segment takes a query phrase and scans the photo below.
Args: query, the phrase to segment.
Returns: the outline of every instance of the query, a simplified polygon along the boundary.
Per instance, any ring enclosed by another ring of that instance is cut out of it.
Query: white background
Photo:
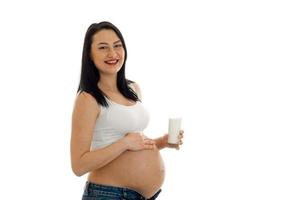
[[[166,149],[161,152],[165,162],[167,174],[160,199],[188,199],[211,200],[228,199],[233,200],[300,199],[300,139],[299,135],[300,105],[300,72],[300,27],[300,8],[296,1],[283,0],[221,1],[95,1],[0,1],[0,36],[0,81],[1,93],[0,116],[0,147],[1,159],[0,191],[1,199],[81,199],[86,176],[78,178],[71,172],[69,147],[72,109],[79,80],[83,39],[87,28],[91,23],[107,20],[112,22],[119,27],[123,34],[128,48],[127,78],[137,81],[142,89],[145,104],[151,113],[151,121],[145,133],[152,137],[160,136],[167,131],[168,117],[172,115],[182,116],[185,133],[184,145],[180,151]]]

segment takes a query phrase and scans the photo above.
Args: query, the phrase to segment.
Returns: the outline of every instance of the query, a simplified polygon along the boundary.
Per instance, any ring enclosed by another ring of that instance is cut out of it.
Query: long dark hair
[[[94,63],[91,59],[91,49],[92,39],[93,35],[103,29],[109,29],[114,31],[117,35],[121,41],[125,52],[124,62],[121,68],[117,74],[117,87],[124,97],[136,101],[140,101],[137,94],[127,85],[134,82],[125,78],[125,67],[127,56],[127,51],[124,39],[120,31],[116,26],[109,22],[105,21],[104,22],[96,23],[91,24],[87,30],[84,41],[82,57],[81,73],[79,87],[76,93],[84,91],[90,94],[95,98],[97,102],[103,106],[108,107],[108,104],[104,96],[106,96],[97,85],[101,77],[99,72]]]

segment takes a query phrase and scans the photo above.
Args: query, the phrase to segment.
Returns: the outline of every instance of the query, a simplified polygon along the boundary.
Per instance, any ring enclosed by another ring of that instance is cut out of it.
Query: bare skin
[[[73,111],[72,120],[71,154],[72,168],[77,177],[89,172],[88,180],[94,183],[130,188],[135,190],[148,198],[154,195],[159,189],[163,183],[164,179],[164,165],[159,150],[167,147],[179,149],[179,145],[182,145],[183,130],[179,137],[180,141],[178,145],[170,146],[167,142],[167,135],[153,140],[143,135],[134,133],[129,133],[123,138],[108,146],[101,149],[90,150],[91,141],[93,136],[93,131],[97,117],[101,114],[101,108],[97,103],[93,96],[85,92],[83,92],[76,97]],[[125,98],[118,90],[116,83],[116,76],[123,63],[124,57],[124,50],[117,35],[111,30],[101,30],[93,36],[93,42],[91,48],[91,56],[101,75],[101,79],[97,86],[113,101],[120,104],[129,106],[136,103]],[[138,85],[134,83],[134,89],[141,99],[141,93]]]

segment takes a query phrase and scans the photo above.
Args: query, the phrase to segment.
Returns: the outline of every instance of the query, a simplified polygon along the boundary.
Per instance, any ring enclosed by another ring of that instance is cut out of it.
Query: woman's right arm
[[[89,93],[83,92],[77,96],[74,107],[72,117],[72,124],[71,147],[71,158],[72,170],[77,176],[81,176],[90,171],[100,168],[104,166],[116,158],[126,150],[133,150],[154,149],[154,141],[149,139],[144,139],[141,134],[132,133],[128,133],[125,137],[118,141],[104,148],[92,151],[90,151],[90,147],[93,135],[93,131],[95,124],[97,118],[101,111],[99,106],[95,99]]]

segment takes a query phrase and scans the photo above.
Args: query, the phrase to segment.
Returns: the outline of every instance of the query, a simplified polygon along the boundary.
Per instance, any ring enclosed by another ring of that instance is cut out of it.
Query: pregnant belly
[[[154,195],[160,188],[164,180],[164,176],[165,174],[163,161],[159,152],[157,148],[153,150],[131,151],[126,151],[113,161],[107,165],[90,173],[88,180],[94,183],[110,185],[129,188],[133,189],[148,198]]]

